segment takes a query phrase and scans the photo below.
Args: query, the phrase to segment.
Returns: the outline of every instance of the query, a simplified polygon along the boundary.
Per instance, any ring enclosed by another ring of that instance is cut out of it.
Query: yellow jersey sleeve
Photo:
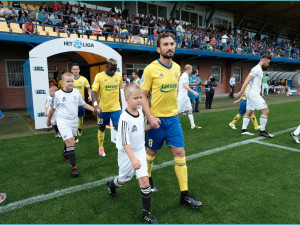
[[[102,73],[97,73],[99,74],[96,74],[94,81],[92,85],[92,91],[97,92],[99,90],[100,84],[99,79],[100,81],[100,74]]]
[[[144,71],[141,81],[141,85],[142,89],[146,91],[150,91],[152,84],[152,78],[150,70],[151,68],[151,66],[149,70],[149,66],[147,66],[144,70]]]

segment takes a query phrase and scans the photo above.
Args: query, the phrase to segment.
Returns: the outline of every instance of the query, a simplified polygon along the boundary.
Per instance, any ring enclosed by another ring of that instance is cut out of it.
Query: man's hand
[[[135,157],[131,160],[132,169],[133,168],[135,170],[142,168],[141,167],[140,161]]]
[[[95,106],[94,107],[94,112],[97,112],[95,113],[100,114],[102,110],[100,109],[98,105],[97,105]]]
[[[149,123],[152,128],[154,129],[158,129],[160,127],[160,123],[161,123],[160,119],[152,116],[148,118]]]
[[[51,125],[51,121],[47,120],[46,124],[49,128]]]

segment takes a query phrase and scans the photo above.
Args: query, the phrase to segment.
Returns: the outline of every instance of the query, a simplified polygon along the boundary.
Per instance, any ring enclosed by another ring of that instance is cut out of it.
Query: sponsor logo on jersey
[[[118,89],[119,86],[117,85],[106,85],[105,88],[106,91],[110,91]]]
[[[137,131],[137,127],[134,125],[132,128],[132,132],[136,132]]]
[[[33,69],[35,71],[44,71],[44,67],[40,66],[34,66]]]
[[[35,90],[35,94],[46,94],[46,91],[45,90],[37,89],[39,90]]]
[[[115,77],[115,82],[118,83],[118,79],[116,78]]]
[[[174,74],[176,79],[178,79],[179,75],[176,71]]]
[[[83,87],[81,86],[74,86],[75,89],[81,89]]]
[[[162,84],[160,91],[161,92],[165,93],[173,91],[177,89],[177,84]]]

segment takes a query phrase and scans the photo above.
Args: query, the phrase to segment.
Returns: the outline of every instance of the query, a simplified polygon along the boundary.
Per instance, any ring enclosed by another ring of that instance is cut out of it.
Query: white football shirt
[[[179,82],[178,99],[181,96],[187,96],[188,92],[185,88],[184,89],[183,83],[187,83],[185,84],[189,85],[189,78],[187,73],[185,71],[181,76]]]
[[[68,124],[72,125],[73,122],[77,123],[78,117],[78,106],[80,106],[86,104],[82,97],[80,93],[77,89],[73,89],[72,91],[68,92],[66,92],[62,89],[54,93],[52,100],[51,107],[52,107],[57,110],[56,111],[56,119],[58,123],[61,123]]]
[[[127,109],[123,111],[121,115],[119,120],[117,137],[116,144],[117,149],[125,151],[123,147],[125,145],[131,145],[132,152],[133,151],[145,150],[144,123],[144,117],[142,113],[138,112],[137,116],[133,115],[127,111]]]
[[[248,90],[247,94],[253,94],[251,93],[258,94],[259,94],[261,90],[261,84],[263,76],[263,71],[260,65],[259,64],[252,68],[250,75],[254,77],[250,82],[250,86]]]

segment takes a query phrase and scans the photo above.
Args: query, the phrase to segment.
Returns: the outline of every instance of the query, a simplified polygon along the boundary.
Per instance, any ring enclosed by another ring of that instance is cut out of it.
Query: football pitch
[[[300,102],[298,96],[293,98],[298,101],[284,102],[275,102],[269,105],[270,113],[266,130],[276,136],[272,139],[260,138],[250,122],[248,128],[255,136],[240,136],[242,118],[237,124],[237,130],[232,130],[228,125],[238,111],[237,106],[233,109],[206,111],[194,115],[196,124],[203,128],[199,130],[191,130],[187,116],[180,117],[185,139],[190,193],[198,200],[202,201],[203,207],[199,209],[192,209],[179,204],[180,191],[174,169],[172,151],[164,147],[156,157],[152,176],[159,191],[152,194],[152,212],[160,223],[173,224],[211,224],[222,223],[227,224],[236,223],[253,224],[262,223],[273,224],[300,223],[300,145],[295,143],[288,135],[300,124],[299,116]],[[76,147],[76,155],[80,176],[71,179],[69,163],[64,162],[61,153],[63,146],[61,139],[55,139],[53,133],[41,134],[0,140],[0,169],[1,173],[0,192],[6,192],[8,197],[0,206],[0,224],[18,223],[27,224],[35,223],[68,224],[122,224],[141,223],[141,195],[138,183],[135,179],[117,190],[117,197],[111,198],[108,194],[105,182],[118,174],[117,152],[108,132],[105,138],[106,157],[98,157],[97,127],[83,129],[83,135]],[[260,114],[257,110],[256,115],[259,121]]]

